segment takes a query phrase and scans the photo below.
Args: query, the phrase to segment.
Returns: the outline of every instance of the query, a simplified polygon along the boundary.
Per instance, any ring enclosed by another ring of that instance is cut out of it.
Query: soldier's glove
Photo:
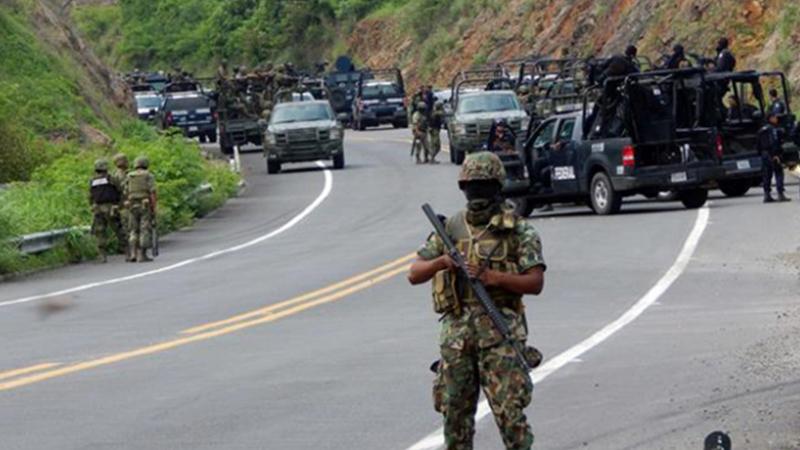
[[[526,346],[524,352],[526,361],[527,361],[530,368],[533,369],[539,366],[543,360],[543,354],[536,348],[532,346]]]

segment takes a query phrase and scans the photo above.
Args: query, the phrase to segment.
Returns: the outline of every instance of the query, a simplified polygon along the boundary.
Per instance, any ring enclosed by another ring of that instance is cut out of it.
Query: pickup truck
[[[400,69],[394,68],[391,69],[364,70],[359,82],[355,101],[353,103],[353,129],[363,130],[368,126],[379,126],[385,123],[391,124],[396,128],[408,128],[408,114],[406,105],[404,84]]]
[[[212,103],[204,94],[196,93],[167,94],[159,111],[160,125],[162,129],[174,127],[181,129],[185,137],[198,137],[201,142],[215,142],[217,138],[217,121],[212,109]]]
[[[343,169],[345,162],[343,148],[344,131],[328,101],[311,100],[281,103],[277,104],[273,110],[264,137],[264,153],[267,163],[267,173],[276,174],[280,172],[283,164],[288,163],[309,162],[324,159],[332,160],[335,169]]]
[[[674,120],[676,108],[674,100],[682,87],[674,80],[690,74],[664,73],[657,75],[640,74],[626,78],[623,93],[609,113],[594,113],[598,109],[587,103],[571,112],[558,113],[546,119],[532,132],[521,153],[499,155],[504,162],[508,176],[503,194],[513,202],[519,215],[528,216],[536,206],[562,202],[586,202],[599,215],[613,214],[619,212],[624,197],[640,194],[650,197],[664,191],[673,191],[686,208],[699,208],[707,201],[709,189],[724,171],[720,164],[721,144],[715,128],[692,127],[678,128]]]
[[[726,172],[718,181],[718,188],[729,197],[736,197],[745,195],[751,187],[762,185],[762,162],[756,143],[758,132],[766,124],[769,107],[764,91],[766,86],[775,88],[787,109],[779,118],[781,126],[789,139],[784,140],[784,162],[791,165],[798,163],[798,145],[790,138],[796,138],[796,120],[790,109],[789,90],[784,74],[780,72],[767,72],[746,71],[742,72],[715,73],[704,76],[708,94],[703,113],[700,118],[701,123],[718,128],[723,146],[722,162]]]

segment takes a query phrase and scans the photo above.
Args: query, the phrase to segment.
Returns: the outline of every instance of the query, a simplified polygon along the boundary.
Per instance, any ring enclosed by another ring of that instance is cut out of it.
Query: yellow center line
[[[415,253],[413,253],[402,257],[369,271],[334,284],[287,300],[222,320],[208,323],[183,330],[180,334],[193,334],[259,316],[269,314],[292,305],[303,302],[309,299],[332,292],[368,278],[398,265],[406,263],[415,257]]]
[[[0,391],[9,390],[74,373],[157,353],[194,343],[225,335],[290,316],[311,308],[341,299],[393,277],[408,270],[410,257],[407,256],[381,267],[394,267],[397,261],[404,261],[404,265],[365,279],[344,289],[329,294],[294,306],[276,313],[216,329],[178,338],[128,351],[74,364],[51,370],[41,372],[0,383]],[[375,273],[374,269],[368,273]]]
[[[30,373],[55,367],[60,365],[60,363],[44,363],[28,367],[0,372],[0,380],[12,378],[17,376],[29,374]]]

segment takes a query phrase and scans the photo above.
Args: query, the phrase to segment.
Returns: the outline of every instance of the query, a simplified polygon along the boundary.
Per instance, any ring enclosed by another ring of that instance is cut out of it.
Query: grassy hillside
[[[141,154],[149,156],[159,183],[161,202],[159,213],[162,232],[187,225],[197,215],[221,203],[235,191],[237,178],[222,164],[215,164],[203,159],[196,145],[188,143],[181,137],[163,136],[133,118],[124,105],[124,93],[115,94],[105,69],[94,64],[92,55],[66,24],[51,22],[58,19],[48,3],[29,0],[0,0],[0,74],[0,183],[10,183],[0,194],[0,274],[66,261],[92,257],[94,252],[91,240],[78,236],[68,241],[64,248],[44,257],[28,258],[18,254],[7,242],[11,237],[43,230],[88,225],[91,220],[87,199],[87,181],[92,174],[94,159],[122,152],[133,158]],[[202,204],[187,201],[187,194],[206,180],[216,187],[216,193]]]
[[[169,69],[176,65],[201,73],[210,73],[220,60],[227,59],[236,64],[254,65],[267,61],[292,61],[300,65],[309,65],[330,56],[331,52],[341,48],[340,36],[357,20],[390,0],[306,0],[301,2],[280,0],[127,0],[110,5],[106,2],[82,4],[73,10],[73,16],[89,40],[104,59],[119,68],[130,69],[135,67],[164,68]]]

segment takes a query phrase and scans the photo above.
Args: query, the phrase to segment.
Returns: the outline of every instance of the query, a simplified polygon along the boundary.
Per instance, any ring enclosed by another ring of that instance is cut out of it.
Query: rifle
[[[151,226],[152,224],[151,241],[152,253],[153,257],[159,257],[159,242],[158,227],[157,222],[154,214]]]
[[[442,241],[447,253],[457,266],[461,274],[472,289],[481,305],[495,327],[501,334],[504,340],[513,348],[519,363],[527,375],[530,372],[531,368],[527,360],[523,349],[518,342],[513,339],[511,332],[505,320],[493,302],[481,281],[476,278],[470,277],[467,268],[467,263],[463,256],[458,250],[448,235],[442,222],[430,205],[426,203],[421,207],[424,213],[433,226],[435,232]]]
[[[414,136],[412,142],[410,153],[410,157],[413,157],[415,152],[415,148],[419,141],[419,140],[416,133],[414,133],[413,136]]]

